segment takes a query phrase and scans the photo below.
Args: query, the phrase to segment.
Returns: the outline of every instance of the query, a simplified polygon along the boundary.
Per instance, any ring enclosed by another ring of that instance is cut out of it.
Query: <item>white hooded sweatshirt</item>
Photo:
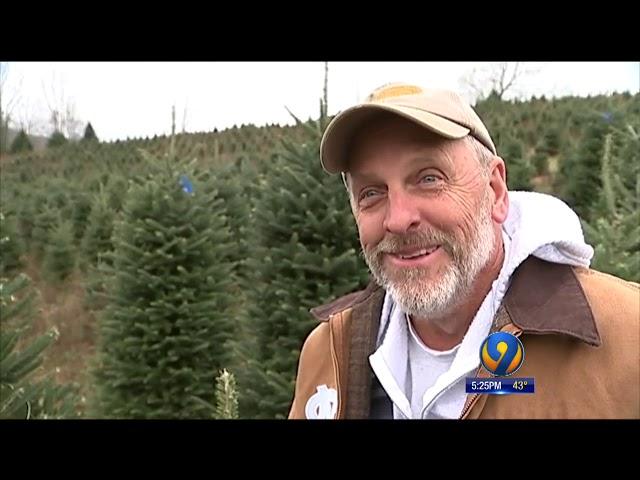
[[[511,277],[516,268],[530,255],[552,262],[577,266],[588,267],[593,255],[593,248],[585,243],[579,218],[564,202],[550,195],[531,192],[509,192],[509,212],[502,228],[505,256],[501,270],[471,323],[461,343],[449,351],[441,352],[431,350],[422,343],[411,327],[407,317],[387,293],[384,300],[381,317],[377,349],[369,358],[373,370],[393,403],[393,416],[398,419],[431,418],[455,419],[460,417],[466,399],[465,378],[473,375],[479,366],[479,348],[489,333],[495,315],[509,286]]]

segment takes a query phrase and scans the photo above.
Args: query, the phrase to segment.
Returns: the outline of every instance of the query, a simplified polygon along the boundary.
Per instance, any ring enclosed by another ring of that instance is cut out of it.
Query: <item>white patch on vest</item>
[[[307,419],[334,419],[336,415],[338,404],[337,391],[333,388],[329,388],[325,385],[321,385],[316,387],[317,392],[308,399],[305,408],[305,414]]]

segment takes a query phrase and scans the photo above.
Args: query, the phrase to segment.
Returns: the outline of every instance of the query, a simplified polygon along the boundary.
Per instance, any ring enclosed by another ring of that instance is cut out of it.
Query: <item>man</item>
[[[321,146],[321,162],[328,173],[342,173],[348,191],[363,253],[374,280],[368,288],[312,310],[320,322],[307,338],[302,349],[290,418],[384,418],[407,419],[540,418],[640,418],[640,290],[638,285],[588,268],[594,250],[585,243],[578,217],[566,204],[551,196],[529,192],[508,192],[505,165],[480,117],[456,93],[403,84],[389,84],[374,91],[366,101],[337,115],[326,129]],[[535,378],[535,393],[518,395],[466,394],[465,378],[492,376],[480,364],[480,347],[490,333],[507,331],[520,339],[526,355],[517,376]]]

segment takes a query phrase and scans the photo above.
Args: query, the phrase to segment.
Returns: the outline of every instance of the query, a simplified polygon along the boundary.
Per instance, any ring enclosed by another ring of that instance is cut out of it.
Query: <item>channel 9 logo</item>
[[[488,336],[483,343],[480,350],[480,357],[482,365],[489,373],[498,376],[509,376],[516,372],[522,364],[524,359],[524,349],[522,344],[519,339],[510,333],[502,332],[497,332]]]
[[[534,377],[519,378],[509,377],[522,366],[524,359],[524,347],[521,341],[515,336],[506,332],[496,332],[488,336],[483,342],[480,348],[480,361],[485,370],[494,376],[493,378],[473,377],[467,377],[465,389],[467,393],[505,395],[526,393],[530,394],[535,393],[535,381]]]

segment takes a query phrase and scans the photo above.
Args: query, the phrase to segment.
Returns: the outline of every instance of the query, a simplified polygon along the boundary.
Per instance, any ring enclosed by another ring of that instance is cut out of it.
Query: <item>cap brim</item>
[[[338,114],[332,121],[327,128],[322,139],[320,150],[321,162],[324,169],[329,173],[336,173],[345,171],[348,163],[347,152],[350,140],[359,127],[376,112],[385,111],[391,112],[408,119],[446,138],[455,139],[462,138],[469,134],[469,129],[440,116],[419,109],[396,105],[370,103],[352,107]]]

